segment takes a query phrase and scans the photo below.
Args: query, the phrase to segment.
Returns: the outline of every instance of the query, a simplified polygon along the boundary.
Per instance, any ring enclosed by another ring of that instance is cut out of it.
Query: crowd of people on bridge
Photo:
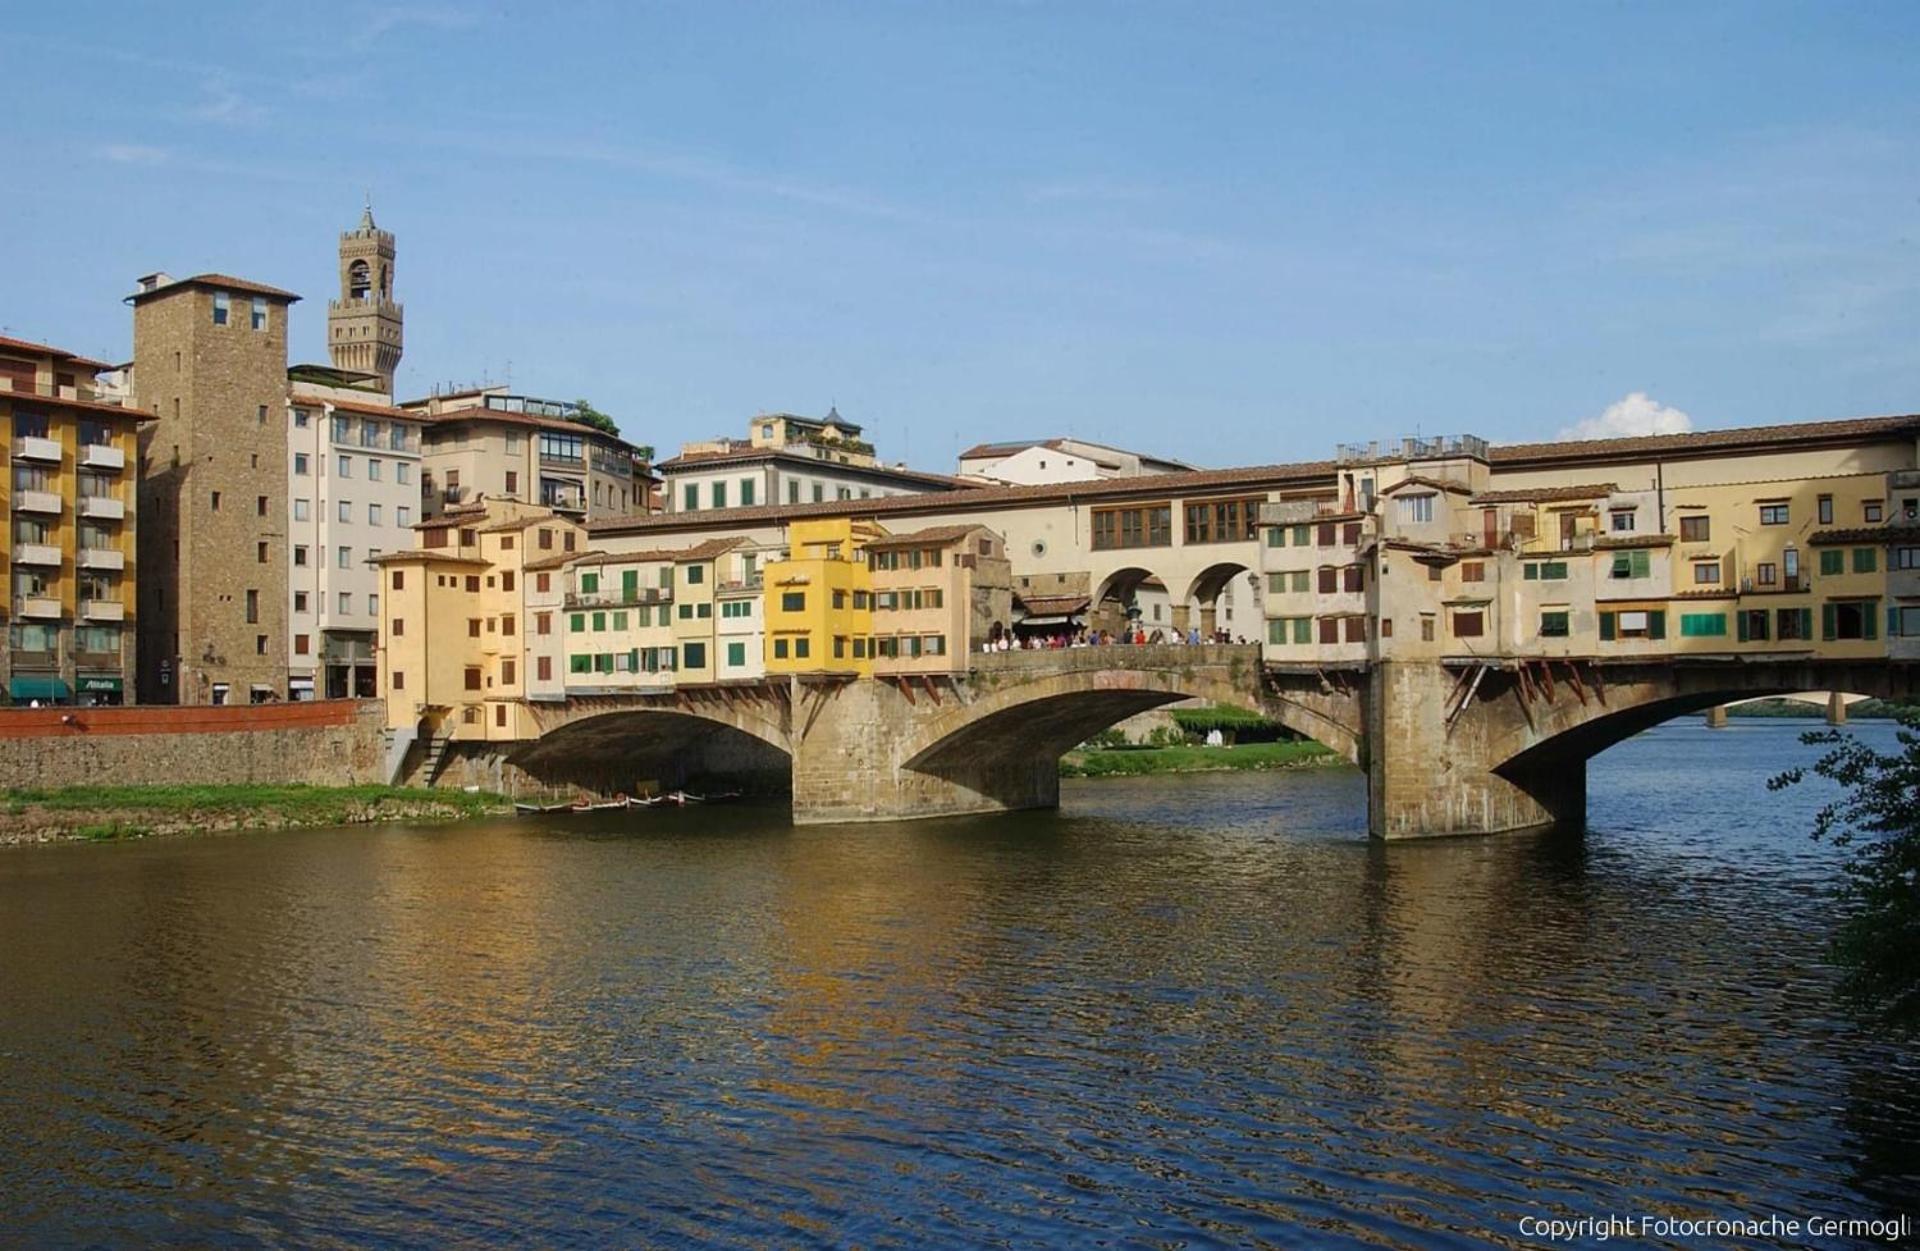
[[[1170,627],[1149,630],[1138,624],[1120,630],[1092,629],[1021,636],[1001,623],[995,621],[981,647],[982,652],[1061,649],[1123,645],[1166,645],[1245,644],[1246,640],[1225,630],[1217,630],[1204,634],[1197,626],[1185,631]]]

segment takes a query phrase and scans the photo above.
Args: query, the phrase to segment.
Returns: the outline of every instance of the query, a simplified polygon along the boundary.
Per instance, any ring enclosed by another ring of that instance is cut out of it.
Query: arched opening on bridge
[[[1187,589],[1184,600],[1189,607],[1189,620],[1200,630],[1202,641],[1213,641],[1218,634],[1222,641],[1258,642],[1263,616],[1260,578],[1248,566],[1235,562],[1221,562],[1210,566],[1197,575]]]
[[[639,794],[653,789],[734,790],[767,797],[791,794],[791,759],[788,752],[759,736],[707,717],[666,709],[627,709],[584,718],[559,727],[511,755],[508,761],[539,783],[557,788],[582,787],[603,794]]]
[[[1169,630],[1174,627],[1174,607],[1170,602],[1164,582],[1150,570],[1140,567],[1126,567],[1110,573],[1096,590],[1088,618],[1088,629],[1118,634],[1137,626],[1151,632],[1156,629]]]

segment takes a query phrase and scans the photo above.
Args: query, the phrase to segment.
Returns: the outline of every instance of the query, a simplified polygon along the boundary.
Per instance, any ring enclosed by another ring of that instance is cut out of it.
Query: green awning
[[[8,689],[10,698],[17,701],[34,699],[53,700],[69,698],[70,691],[65,681],[57,677],[49,675],[26,675],[9,678]]]
[[[77,688],[82,693],[121,693],[123,689],[123,679],[118,676],[80,674],[77,680]]]

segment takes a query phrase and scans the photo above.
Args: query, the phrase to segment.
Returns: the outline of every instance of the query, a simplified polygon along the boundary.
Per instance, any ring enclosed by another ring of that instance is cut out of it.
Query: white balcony
[[[81,447],[80,464],[85,467],[118,470],[125,469],[126,459],[124,451],[116,446],[98,444],[88,444]]]
[[[46,596],[24,596],[18,602],[17,615],[22,618],[37,619],[59,619],[63,613],[59,599]]]
[[[13,454],[16,460],[47,462],[58,464],[62,459],[62,448],[60,443],[55,439],[33,436],[21,436],[14,439]]]
[[[59,567],[62,562],[62,554],[60,548],[53,545],[34,543],[16,543],[13,558],[15,564],[24,565]]]
[[[126,507],[123,501],[110,496],[97,495],[93,496],[82,496],[79,501],[78,510],[80,515],[87,518],[111,520],[123,520],[126,514]]]
[[[81,616],[85,619],[93,621],[119,622],[124,620],[125,610],[124,604],[117,600],[86,599],[81,601]]]
[[[77,563],[79,568],[87,570],[124,571],[126,558],[123,552],[115,549],[103,548],[83,548],[78,552]]]
[[[38,490],[19,490],[14,493],[13,504],[15,511],[50,514],[59,514],[62,510],[61,496],[57,493]]]

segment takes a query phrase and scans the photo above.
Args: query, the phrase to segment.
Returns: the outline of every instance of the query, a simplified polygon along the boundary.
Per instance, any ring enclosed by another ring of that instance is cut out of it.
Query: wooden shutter
[[[1653,640],[1664,639],[1666,614],[1664,610],[1648,612],[1648,639]]]
[[[1830,601],[1822,605],[1822,639],[1826,641],[1835,640],[1837,633],[1837,606]]]
[[[1737,640],[1742,643],[1749,641],[1749,628],[1747,612],[1743,610],[1737,610],[1735,614],[1737,629]]]
[[[1612,641],[1616,638],[1615,625],[1615,613],[1602,610],[1599,614],[1599,629],[1601,641]]]

